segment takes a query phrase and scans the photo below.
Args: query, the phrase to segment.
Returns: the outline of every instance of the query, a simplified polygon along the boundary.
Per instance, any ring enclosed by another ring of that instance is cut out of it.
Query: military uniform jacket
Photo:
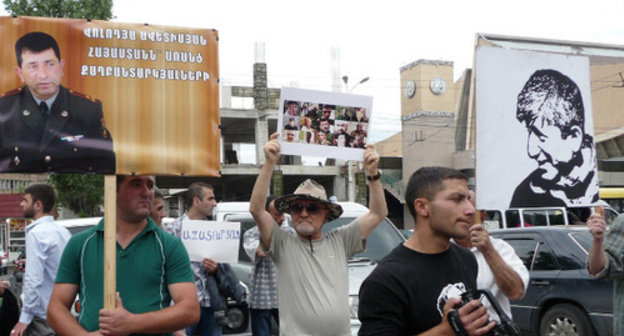
[[[6,93],[0,96],[0,172],[48,172],[71,173],[92,173],[113,174],[115,170],[115,157],[112,140],[108,131],[104,126],[101,102],[61,86],[47,118],[43,116],[28,87],[24,87]]]

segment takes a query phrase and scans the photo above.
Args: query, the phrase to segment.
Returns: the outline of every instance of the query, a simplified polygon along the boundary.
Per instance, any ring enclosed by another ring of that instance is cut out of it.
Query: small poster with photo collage
[[[363,160],[364,149],[367,143],[372,109],[372,97],[368,96],[289,88],[282,88],[280,102],[280,115],[278,122],[279,137],[282,154],[335,158],[350,160]]]

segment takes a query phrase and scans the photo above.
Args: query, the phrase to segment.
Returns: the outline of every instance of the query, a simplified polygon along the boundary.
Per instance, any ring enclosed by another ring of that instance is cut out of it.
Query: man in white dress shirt
[[[470,229],[470,235],[466,238],[462,240],[456,240],[457,244],[470,249],[476,257],[478,265],[477,285],[478,289],[489,289],[500,305],[503,311],[511,318],[510,300],[516,300],[523,297],[528,285],[529,279],[529,273],[522,260],[517,256],[513,247],[503,240],[489,236],[487,229],[482,225],[486,216],[486,211],[480,211],[480,221],[472,225]],[[485,304],[492,319],[499,320],[497,315],[487,302]],[[471,192],[471,201],[475,204],[475,193]]]
[[[55,202],[55,191],[49,184],[37,184],[29,187],[25,190],[21,204],[25,217],[36,220],[26,227],[26,269],[23,286],[24,300],[19,320],[11,332],[11,336],[25,336],[54,335],[53,331],[46,321],[46,313],[59,264],[62,253],[71,235],[67,229],[55,223],[52,214]]]

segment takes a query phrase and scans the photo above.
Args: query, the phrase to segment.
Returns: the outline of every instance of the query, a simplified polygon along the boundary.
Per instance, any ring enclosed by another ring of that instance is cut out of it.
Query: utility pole
[[[348,202],[356,202],[356,188],[355,169],[354,167],[355,163],[351,160],[346,161],[348,178],[347,182]],[[364,83],[370,79],[368,76],[363,78],[359,81],[349,90],[348,85],[349,78],[346,74],[341,78],[345,85],[345,92],[350,93],[360,84]]]

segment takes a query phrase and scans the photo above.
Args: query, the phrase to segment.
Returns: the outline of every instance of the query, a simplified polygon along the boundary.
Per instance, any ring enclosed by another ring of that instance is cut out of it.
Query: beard
[[[295,225],[295,231],[299,234],[303,236],[310,236],[315,232],[315,228],[314,227],[311,223],[305,222],[300,222]]]
[[[29,218],[33,218],[35,214],[34,208],[31,206],[23,209],[24,215],[24,217]]]

